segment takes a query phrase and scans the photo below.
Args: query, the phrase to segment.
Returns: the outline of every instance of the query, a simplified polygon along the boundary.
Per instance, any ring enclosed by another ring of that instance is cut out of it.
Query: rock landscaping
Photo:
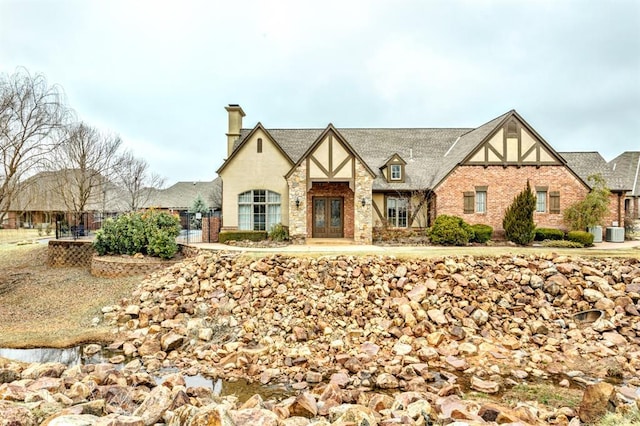
[[[464,424],[575,425],[592,422],[610,410],[624,411],[640,405],[640,260],[636,259],[586,259],[552,255],[502,256],[491,259],[467,256],[413,259],[373,256],[290,257],[277,254],[259,259],[236,254],[205,252],[147,277],[129,299],[103,309],[103,320],[114,326],[114,343],[109,347],[122,351],[107,364],[66,367],[60,364],[26,364],[0,359],[0,412],[11,424],[166,425],[396,425]],[[580,407],[549,407],[537,401],[521,401],[507,406],[497,396],[515,385],[541,382],[553,384],[560,389],[585,389]],[[278,385],[287,391],[277,398],[221,396],[212,388],[186,386],[185,377],[198,374],[223,381],[243,380],[266,386]]]

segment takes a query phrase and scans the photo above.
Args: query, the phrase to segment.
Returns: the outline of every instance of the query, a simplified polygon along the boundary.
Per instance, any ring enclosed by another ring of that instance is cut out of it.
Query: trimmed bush
[[[175,237],[170,235],[168,231],[159,229],[149,236],[149,241],[147,249],[149,255],[159,257],[165,259],[169,259],[173,257],[178,250],[178,246]]]
[[[288,228],[280,223],[279,223],[272,226],[270,231],[268,235],[270,240],[275,241],[284,241],[289,239]]]
[[[468,244],[473,236],[473,232],[470,226],[462,218],[455,216],[441,215],[436,218],[433,225],[428,231],[428,237],[433,244],[446,245],[453,245],[460,246]]]
[[[473,235],[470,240],[477,243],[485,243],[490,240],[493,232],[493,228],[491,226],[483,224],[470,225],[473,232]]]
[[[535,228],[535,234],[534,241],[555,240],[563,240],[565,236],[565,232],[559,229],[549,228]]]
[[[582,243],[573,241],[563,240],[546,240],[541,243],[541,246],[545,247],[562,248],[583,248],[584,246]]]
[[[178,250],[175,240],[180,231],[180,223],[178,218],[169,214],[150,211],[143,213],[136,212],[120,215],[115,219],[111,218],[106,220],[101,229],[96,232],[96,237],[93,245],[99,255],[112,254],[122,254],[133,255],[138,253],[167,258],[173,257]]]
[[[503,227],[505,231],[505,235],[506,239],[520,245],[528,245],[533,241],[534,237],[535,224],[533,220],[533,215],[536,205],[536,198],[531,189],[529,182],[528,180],[525,189],[515,197],[511,205],[507,209],[503,221]]]
[[[593,246],[594,235],[588,232],[584,231],[569,231],[567,235],[566,239],[570,241],[577,242],[583,244],[583,246],[588,247]]]
[[[241,241],[245,240],[254,241],[261,241],[266,240],[268,236],[266,231],[224,231],[219,234],[219,242],[224,243],[228,241]]]

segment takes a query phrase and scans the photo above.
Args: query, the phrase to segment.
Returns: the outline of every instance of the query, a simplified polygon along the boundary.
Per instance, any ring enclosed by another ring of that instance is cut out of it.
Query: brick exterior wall
[[[47,264],[52,267],[89,267],[94,253],[93,245],[91,241],[66,240],[50,240],[48,247],[48,254]]]
[[[560,195],[560,214],[542,213],[534,213],[534,221],[538,227],[544,227],[564,229],[562,213],[566,207],[581,199],[587,194],[588,190],[569,170],[562,166],[544,166],[537,168],[533,166],[514,167],[490,166],[486,168],[482,166],[460,166],[454,170],[444,182],[436,190],[436,203],[434,211],[436,215],[447,214],[461,217],[469,224],[486,224],[494,227],[494,238],[503,236],[502,222],[506,208],[512,203],[515,196],[524,189],[528,179],[533,192],[537,186],[548,186],[548,192],[559,191]],[[463,192],[474,192],[476,186],[487,186],[487,213],[479,213],[465,214],[463,207]]]
[[[314,196],[329,197],[344,197],[344,203],[343,207],[344,211],[344,238],[354,238],[354,193],[349,187],[348,183],[334,183],[314,182],[311,190],[306,193],[306,214],[308,237],[311,237],[313,216],[312,200]]]
[[[206,217],[202,219],[202,242],[213,243],[219,241],[219,236],[221,225],[221,217]]]

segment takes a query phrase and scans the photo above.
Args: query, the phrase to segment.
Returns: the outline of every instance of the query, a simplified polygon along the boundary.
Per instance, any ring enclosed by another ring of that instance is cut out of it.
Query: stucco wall
[[[220,174],[223,182],[223,212],[222,225],[223,229],[232,229],[238,227],[238,195],[248,190],[259,189],[274,191],[281,195],[281,221],[285,226],[289,226],[289,198],[287,182],[284,176],[289,170],[291,166],[289,162],[262,130],[258,130],[243,146],[233,159]],[[262,138],[262,153],[257,152],[257,138]]]
[[[560,214],[542,213],[534,213],[534,220],[537,226],[564,229],[562,213],[566,207],[583,198],[588,190],[574,175],[563,166],[543,166],[538,168],[534,166],[514,167],[491,166],[486,168],[482,166],[460,166],[436,190],[436,215],[444,214],[460,216],[469,224],[483,223],[492,226],[498,236],[503,233],[502,222],[506,208],[513,202],[514,197],[524,189],[528,179],[534,194],[536,186],[547,186],[549,192],[560,191]],[[475,191],[475,186],[487,186],[487,213],[464,214],[463,205],[463,193],[467,191]]]

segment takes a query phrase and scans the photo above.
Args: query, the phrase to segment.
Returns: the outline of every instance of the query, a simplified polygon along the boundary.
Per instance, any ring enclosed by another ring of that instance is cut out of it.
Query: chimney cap
[[[241,116],[243,117],[246,115],[242,109],[239,104],[230,104],[224,108],[228,111],[226,112],[236,111],[240,112]]]

